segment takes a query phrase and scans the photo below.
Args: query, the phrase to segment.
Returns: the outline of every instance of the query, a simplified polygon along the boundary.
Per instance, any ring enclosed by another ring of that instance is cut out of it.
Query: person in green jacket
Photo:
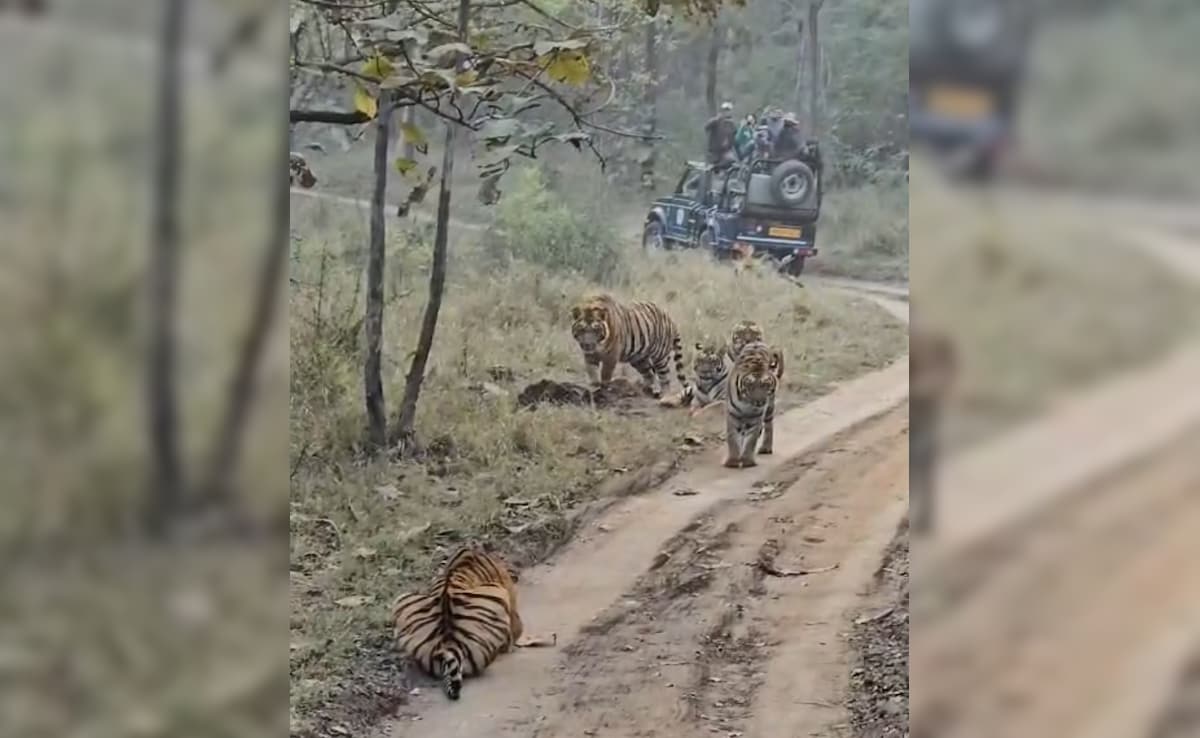
[[[735,151],[739,159],[743,160],[749,157],[752,152],[754,142],[755,126],[754,115],[748,115],[738,128],[735,135]]]

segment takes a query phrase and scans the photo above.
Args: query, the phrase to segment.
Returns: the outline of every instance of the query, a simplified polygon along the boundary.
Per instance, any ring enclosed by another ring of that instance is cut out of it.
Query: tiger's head
[[[611,306],[602,298],[590,298],[575,305],[572,309],[572,335],[585,354],[599,353],[608,342],[612,334],[611,317]]]
[[[298,183],[302,187],[306,189],[311,189],[317,183],[317,179],[308,164],[305,158],[300,154],[293,152],[290,155],[289,168],[289,176],[290,184],[294,185]]]
[[[733,327],[729,344],[731,356],[735,357],[739,356],[744,347],[752,342],[764,342],[765,334],[761,326],[754,321],[748,320],[742,320]]]
[[[738,394],[742,399],[758,404],[764,403],[777,391],[778,379],[774,370],[777,365],[771,349],[759,340],[745,345],[739,353],[735,367],[735,372]]]
[[[693,368],[698,380],[715,380],[720,378],[725,371],[726,365],[727,346],[713,341],[696,342],[695,347],[696,352],[693,362]]]

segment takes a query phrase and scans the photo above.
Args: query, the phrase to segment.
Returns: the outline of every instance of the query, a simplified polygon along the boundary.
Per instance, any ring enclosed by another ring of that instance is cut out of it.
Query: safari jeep
[[[785,272],[794,275],[802,274],[806,259],[817,254],[815,240],[822,196],[820,156],[815,142],[810,141],[800,157],[782,161],[760,160],[750,163],[739,163],[724,173],[712,174],[708,165],[689,161],[673,193],[655,200],[644,223],[643,244],[647,250],[681,247],[705,249],[718,257],[729,257],[738,252],[772,259]]]
[[[910,133],[915,145],[927,147],[950,174],[976,180],[990,179],[1000,156],[1009,143],[1035,22],[1031,0],[910,0]]]

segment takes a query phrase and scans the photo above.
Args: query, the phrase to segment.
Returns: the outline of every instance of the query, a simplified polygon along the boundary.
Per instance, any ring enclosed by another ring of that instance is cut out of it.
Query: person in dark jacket
[[[781,160],[791,159],[799,155],[803,147],[803,141],[797,118],[794,114],[790,113],[784,117],[778,133],[774,139],[774,158]]]
[[[732,103],[724,102],[721,106],[719,114],[706,123],[705,130],[707,137],[707,163],[716,166],[723,166],[733,162],[735,155],[735,144],[737,132],[737,126],[732,117]]]

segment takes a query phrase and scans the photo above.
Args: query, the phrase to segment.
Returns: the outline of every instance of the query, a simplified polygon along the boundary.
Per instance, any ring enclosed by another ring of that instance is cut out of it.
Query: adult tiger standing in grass
[[[460,550],[449,560],[444,573],[427,592],[401,595],[393,606],[394,633],[400,648],[429,674],[442,680],[444,692],[452,701],[459,698],[464,677],[479,675],[501,652],[509,652],[521,637],[524,626],[518,613],[514,575],[504,561],[475,547],[468,546]]]
[[[777,357],[782,354],[759,340],[744,345],[738,354],[728,381],[725,405],[727,416],[726,438],[729,452],[723,466],[731,468],[756,467],[755,454],[773,454],[773,425],[776,394],[779,382],[777,374]],[[762,444],[758,446],[761,436]]]
[[[589,380],[592,384],[604,385],[610,383],[617,363],[628,363],[641,375],[645,389],[654,397],[661,398],[664,390],[669,387],[671,359],[674,359],[675,371],[685,396],[690,396],[691,391],[683,369],[683,357],[679,331],[675,322],[662,308],[649,301],[634,301],[622,305],[607,293],[586,298],[572,308],[572,334],[583,353]]]

